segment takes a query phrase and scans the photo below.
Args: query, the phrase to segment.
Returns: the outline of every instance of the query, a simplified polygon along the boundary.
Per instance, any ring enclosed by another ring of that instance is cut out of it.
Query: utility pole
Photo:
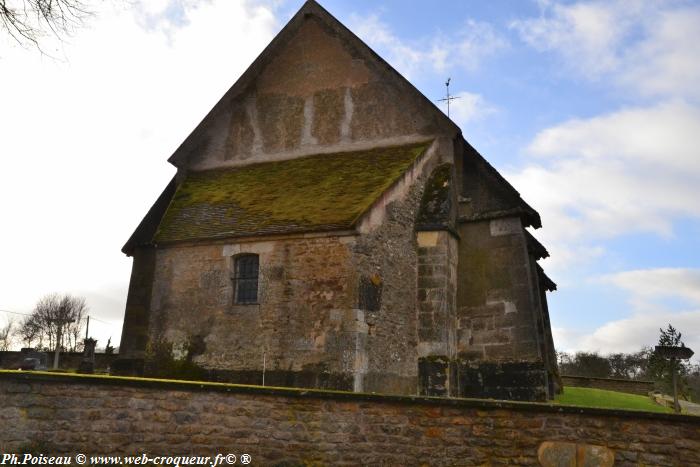
[[[265,381],[266,363],[266,351],[263,351],[263,362],[262,381],[262,386],[265,386]]]
[[[89,335],[88,336],[89,328],[90,317],[88,314],[87,319],[86,326],[86,330],[85,339],[88,339]]]
[[[72,323],[76,320],[68,319],[61,319],[57,318],[49,320],[51,322],[55,322],[57,325],[57,339],[54,358],[53,369],[58,369],[59,363],[59,357],[63,331],[63,327],[67,324]]]

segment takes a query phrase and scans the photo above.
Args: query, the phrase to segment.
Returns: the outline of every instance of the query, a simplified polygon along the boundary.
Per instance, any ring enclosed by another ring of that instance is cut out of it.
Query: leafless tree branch
[[[59,334],[63,335],[62,345],[65,349],[73,351],[78,350],[81,343],[79,337],[83,328],[83,320],[88,310],[85,299],[81,297],[76,297],[69,295],[50,294],[43,297],[38,301],[33,311],[20,325],[19,334],[29,347],[34,342],[38,343],[38,348],[44,348],[48,350],[54,349]]]
[[[14,331],[14,321],[10,319],[7,321],[6,325],[0,328],[0,351],[5,351],[9,350],[12,345],[12,339]]]
[[[0,0],[0,30],[4,30],[9,36],[22,46],[32,45],[41,50],[40,43],[41,39],[49,33],[60,39],[72,34],[75,28],[83,24],[84,20],[92,14],[86,3],[82,0]]]

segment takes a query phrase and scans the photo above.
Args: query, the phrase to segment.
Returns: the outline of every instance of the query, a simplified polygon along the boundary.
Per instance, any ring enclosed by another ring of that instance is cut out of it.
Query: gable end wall
[[[218,104],[216,112],[207,117],[183,146],[181,154],[171,160],[179,167],[188,170],[200,170],[243,165],[252,163],[301,157],[308,154],[360,150],[368,148],[411,143],[441,134],[453,137],[459,130],[438,110],[424,99],[417,90],[400,77],[358,40],[350,40],[326,21],[314,15],[304,17],[287,42],[279,45],[265,57],[267,63],[245,89]]]

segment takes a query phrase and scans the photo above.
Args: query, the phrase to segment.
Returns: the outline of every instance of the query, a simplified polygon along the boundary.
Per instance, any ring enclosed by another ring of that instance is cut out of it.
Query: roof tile
[[[154,236],[154,242],[161,243],[189,240],[209,239],[310,231],[325,231],[351,228],[359,217],[370,208],[374,201],[400,177],[429,146],[429,141],[405,146],[381,148],[355,152],[314,155],[296,159],[255,164],[231,169],[191,172],[179,186]]]

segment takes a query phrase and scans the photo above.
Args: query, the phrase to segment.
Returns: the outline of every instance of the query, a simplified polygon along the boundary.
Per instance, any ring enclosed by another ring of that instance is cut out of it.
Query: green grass
[[[576,406],[632,410],[636,410],[661,413],[672,413],[671,409],[659,405],[652,401],[649,397],[599,389],[575,387],[564,387],[564,393],[555,397],[555,402],[564,405],[572,405]]]

